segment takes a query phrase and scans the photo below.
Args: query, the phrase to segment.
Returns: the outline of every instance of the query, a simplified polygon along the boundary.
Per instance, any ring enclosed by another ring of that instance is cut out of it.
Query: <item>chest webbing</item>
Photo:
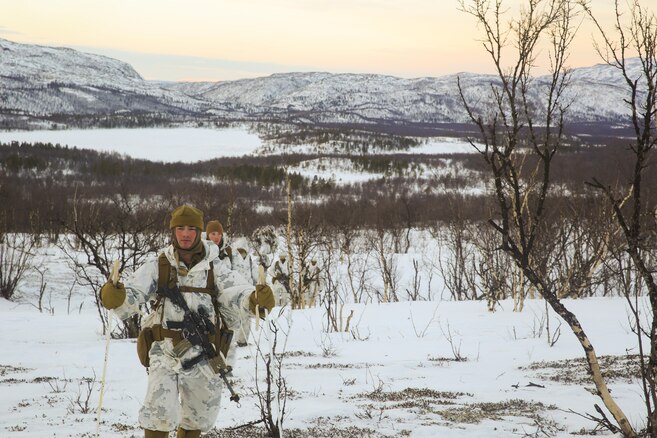
[[[206,287],[203,288],[199,287],[181,286],[178,288],[181,293],[189,293],[193,292],[200,293],[206,293],[211,296],[215,314],[220,327],[227,326],[219,310],[219,306],[217,298],[218,294],[215,288],[214,269],[213,261],[210,261],[210,268],[207,273],[207,278]],[[158,290],[163,287],[173,288],[177,287],[177,279],[178,281],[177,269],[173,268],[165,254],[161,253],[158,259]],[[161,324],[153,325],[153,333],[156,341],[160,341],[166,338],[172,338],[174,341],[174,345],[181,340],[180,330],[173,330],[164,328]],[[160,305],[164,305],[162,296],[158,294],[154,309],[159,309]],[[215,335],[209,335],[211,342],[214,342]]]
[[[165,287],[174,288],[177,286],[178,277],[177,270],[172,267],[168,259],[164,253],[161,253],[158,259],[158,289]],[[210,268],[207,274],[207,280],[205,288],[185,286],[180,286],[179,289],[182,292],[189,292],[206,293],[212,296],[214,302],[217,292],[215,286],[213,261],[210,261]]]

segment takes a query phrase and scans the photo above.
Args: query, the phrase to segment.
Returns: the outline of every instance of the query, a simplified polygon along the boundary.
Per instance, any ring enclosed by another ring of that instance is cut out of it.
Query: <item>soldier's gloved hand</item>
[[[101,302],[104,307],[109,310],[117,308],[123,304],[125,300],[126,296],[126,291],[124,285],[120,282],[115,285],[110,281],[109,281],[103,285],[100,292]]]
[[[275,300],[274,295],[272,290],[269,286],[265,285],[257,285],[255,290],[249,297],[249,308],[252,313],[256,315],[256,305],[259,306],[259,316],[264,319],[265,316],[265,310],[270,313],[275,304]]]

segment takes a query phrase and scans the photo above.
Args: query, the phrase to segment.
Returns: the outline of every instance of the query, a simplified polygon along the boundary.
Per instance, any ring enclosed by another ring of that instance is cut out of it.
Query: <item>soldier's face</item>
[[[189,249],[193,246],[195,239],[196,241],[197,232],[196,228],[189,226],[180,226],[175,228],[175,236],[179,246],[183,249]]]
[[[220,242],[223,234],[217,231],[212,231],[214,232],[209,233],[208,238],[213,242],[218,245]]]

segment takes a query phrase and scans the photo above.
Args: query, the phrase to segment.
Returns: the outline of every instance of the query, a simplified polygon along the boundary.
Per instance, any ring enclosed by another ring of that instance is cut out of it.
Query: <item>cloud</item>
[[[300,72],[317,71],[317,67],[305,65],[282,64],[252,61],[240,61],[227,59],[190,56],[149,53],[85,46],[70,46],[77,50],[106,56],[123,61],[129,64],[146,79],[185,81],[208,81],[231,80],[249,77],[265,76],[274,73],[296,71]]]
[[[22,35],[23,33],[13,30],[4,26],[0,25],[0,35]]]

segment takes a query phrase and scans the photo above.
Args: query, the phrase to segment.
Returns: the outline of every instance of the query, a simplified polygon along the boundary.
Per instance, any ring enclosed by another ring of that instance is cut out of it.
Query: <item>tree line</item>
[[[368,156],[339,154],[307,155],[299,154],[221,158],[194,163],[165,163],[131,158],[122,155],[41,143],[31,144],[14,142],[0,145],[0,211],[8,231],[29,231],[34,228],[51,233],[60,233],[74,198],[103,205],[119,191],[141,201],[135,208],[154,210],[164,216],[175,203],[190,202],[204,208],[207,215],[225,221],[230,210],[233,231],[245,235],[262,225],[284,223],[286,215],[285,192],[286,180],[290,180],[296,207],[318,223],[333,224],[348,221],[355,229],[382,225],[391,229],[398,227],[429,227],[438,222],[446,223],[458,217],[468,221],[478,221],[490,217],[492,193],[486,189],[491,174],[480,154],[420,155],[398,153]],[[548,200],[560,214],[568,215],[574,204],[585,205],[596,198],[588,183],[595,177],[614,182],[619,188],[629,183],[632,151],[621,138],[605,145],[591,146],[575,144],[564,148],[552,164],[553,189]],[[348,160],[356,170],[384,175],[365,182],[340,184],[329,179],[303,176],[286,170],[304,161],[317,158]],[[656,203],[657,172],[646,172],[644,185],[648,203]],[[526,153],[520,172],[529,172],[536,164],[536,157]]]

